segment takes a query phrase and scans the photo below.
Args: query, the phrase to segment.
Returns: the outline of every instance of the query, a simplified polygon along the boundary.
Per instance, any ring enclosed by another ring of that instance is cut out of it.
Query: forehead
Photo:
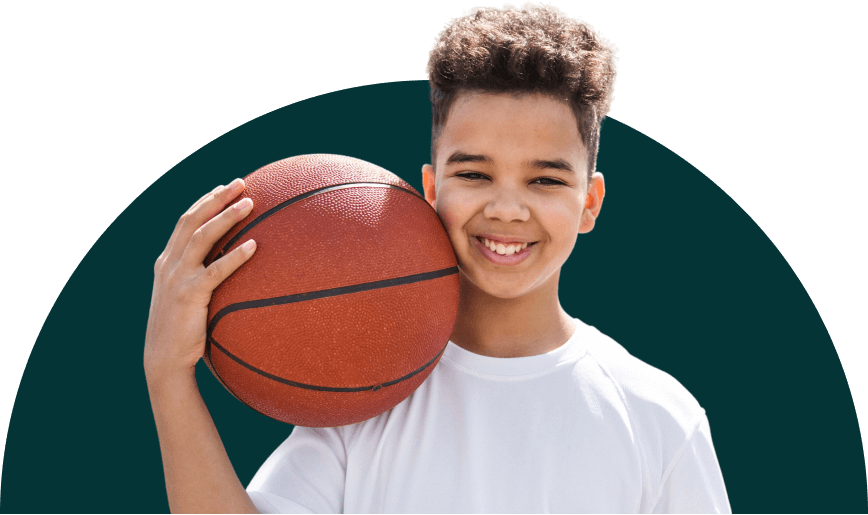
[[[586,161],[586,152],[579,132],[577,120],[568,102],[543,94],[528,93],[524,94],[467,92],[460,95],[453,104],[437,143],[437,160],[442,162],[455,150],[476,153],[495,153],[502,158],[541,159],[556,158],[567,159],[578,165]]]

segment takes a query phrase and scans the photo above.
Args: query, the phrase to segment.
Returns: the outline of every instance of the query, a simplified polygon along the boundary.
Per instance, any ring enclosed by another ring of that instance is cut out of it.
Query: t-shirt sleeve
[[[653,513],[732,513],[717,457],[712,443],[710,429],[707,417],[703,415],[693,432],[687,439],[672,463],[664,474]]]
[[[257,509],[262,513],[339,513],[343,511],[343,497],[347,457],[341,428],[309,428],[296,426],[288,437],[262,465],[249,484],[247,491]]]

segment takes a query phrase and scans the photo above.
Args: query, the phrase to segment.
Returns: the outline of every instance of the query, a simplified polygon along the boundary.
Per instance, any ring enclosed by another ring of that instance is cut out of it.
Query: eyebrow
[[[563,159],[546,160],[538,159],[525,161],[524,165],[532,168],[541,170],[552,169],[560,170],[572,173],[576,171],[569,162]],[[460,151],[456,151],[447,158],[446,165],[462,163],[481,163],[490,164],[494,162],[489,156],[478,154],[470,154]]]

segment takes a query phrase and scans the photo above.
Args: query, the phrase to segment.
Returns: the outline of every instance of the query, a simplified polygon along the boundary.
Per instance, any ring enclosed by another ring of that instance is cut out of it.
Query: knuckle
[[[193,233],[190,239],[190,244],[196,246],[202,244],[205,240],[205,236],[203,228],[199,228]]]
[[[170,270],[165,276],[164,285],[170,290],[177,291],[181,291],[184,287],[182,282],[178,276],[177,270]]]
[[[182,229],[186,229],[192,227],[195,222],[196,218],[196,214],[198,209],[198,205],[197,207],[190,210],[183,215],[181,221],[181,225]]]
[[[172,283],[171,291],[174,291],[178,300],[183,303],[187,303],[193,299],[195,295],[195,285],[190,281],[181,281],[176,278]]]
[[[220,262],[220,260],[218,260],[213,263],[207,268],[205,270],[206,275],[210,281],[214,282],[218,282],[221,280],[223,271],[223,266]]]

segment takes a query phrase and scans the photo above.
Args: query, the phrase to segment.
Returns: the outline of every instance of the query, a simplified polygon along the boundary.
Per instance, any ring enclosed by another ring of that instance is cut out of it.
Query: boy
[[[484,10],[456,21],[442,33],[429,62],[433,114],[432,165],[423,166],[424,194],[445,225],[460,263],[461,298],[458,319],[440,363],[421,387],[397,407],[366,422],[336,428],[316,429],[298,427],[263,465],[245,492],[238,480],[195,385],[194,367],[204,350],[206,312],[211,291],[255,251],[252,241],[204,269],[201,261],[216,240],[251,211],[249,200],[222,210],[243,188],[239,180],[204,197],[181,219],[155,268],[156,278],[145,349],[145,365],[163,456],[169,501],[173,511],[306,512],[726,512],[730,509],[703,408],[674,378],[634,358],[612,340],[564,312],[558,300],[558,275],[581,233],[592,231],[605,194],[603,176],[595,171],[599,125],[608,110],[613,74],[612,53],[588,27],[545,8],[520,11]]]

